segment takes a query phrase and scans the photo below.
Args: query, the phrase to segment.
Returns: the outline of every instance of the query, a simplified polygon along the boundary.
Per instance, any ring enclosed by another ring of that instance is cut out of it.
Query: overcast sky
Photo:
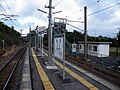
[[[102,35],[103,36],[112,37],[116,36],[116,33],[118,33],[120,26],[120,0],[52,0],[52,4],[53,6],[56,5],[55,7],[56,8],[51,11],[56,12],[62,10],[62,12],[57,14],[54,14],[53,16],[53,20],[55,16],[56,17],[66,18],[67,15],[67,19],[75,21],[84,21],[84,6],[87,6],[88,24],[87,23],[88,27],[87,29],[89,35],[96,36]],[[29,32],[29,26],[31,26],[33,30],[37,25],[40,26],[48,26],[48,15],[41,12],[37,10],[38,8],[47,12],[48,12],[48,8],[44,8],[45,4],[47,7],[49,3],[49,0],[0,0],[0,14],[14,15],[18,15],[19,16],[11,17],[13,21],[13,22],[10,20],[5,21],[3,18],[6,16],[0,15],[0,21],[2,21],[6,24],[10,26],[14,26],[17,31],[20,31],[20,29],[23,29],[23,34],[25,34]],[[81,29],[85,28],[83,23],[73,22],[68,22],[71,24]],[[118,3],[119,4],[111,8],[100,12],[95,14],[91,15],[90,14],[103,9],[114,5]],[[76,30],[81,32],[81,31],[75,28],[68,26],[67,25],[67,29],[70,31]],[[58,4],[56,3],[61,2]],[[100,2],[97,2],[98,1]]]

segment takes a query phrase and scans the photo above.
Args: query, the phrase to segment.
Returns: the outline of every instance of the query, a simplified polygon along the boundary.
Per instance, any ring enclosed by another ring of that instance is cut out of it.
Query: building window
[[[59,39],[59,43],[61,43],[61,39]]]
[[[92,51],[92,47],[93,46],[89,45],[89,51]]]
[[[79,49],[82,49],[82,45],[79,45]]]
[[[93,51],[97,51],[97,46],[93,46]]]
[[[58,43],[58,39],[56,39],[56,43]]]
[[[76,45],[73,45],[73,48],[76,48]]]

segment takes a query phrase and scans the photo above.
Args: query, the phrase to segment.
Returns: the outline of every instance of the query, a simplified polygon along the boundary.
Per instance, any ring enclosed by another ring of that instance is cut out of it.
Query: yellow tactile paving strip
[[[34,52],[33,48],[31,48],[33,59],[34,57],[34,61],[36,65],[38,71],[43,84],[45,90],[55,90],[55,89],[49,79],[42,67],[40,63],[37,58],[37,57]]]
[[[75,73],[71,70],[66,67],[65,68],[66,73],[67,72],[72,76],[79,81],[81,82],[79,83],[81,83],[89,89],[92,90],[100,90],[98,88],[93,85],[83,78],[79,76],[79,75]],[[55,60],[54,62],[62,68],[63,68],[63,65],[57,61]],[[45,55],[48,56],[47,53],[44,52]]]

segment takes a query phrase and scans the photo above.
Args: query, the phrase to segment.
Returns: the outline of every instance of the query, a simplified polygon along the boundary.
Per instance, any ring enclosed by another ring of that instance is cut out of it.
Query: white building
[[[73,43],[75,44],[72,44],[72,52],[77,52],[77,44]]]
[[[88,55],[100,57],[108,57],[109,55],[109,44],[113,43],[111,42],[87,42]],[[84,53],[84,42],[79,42],[79,51],[80,53]]]
[[[45,26],[39,27],[38,25],[36,29],[38,33],[41,32],[45,32],[46,30]]]

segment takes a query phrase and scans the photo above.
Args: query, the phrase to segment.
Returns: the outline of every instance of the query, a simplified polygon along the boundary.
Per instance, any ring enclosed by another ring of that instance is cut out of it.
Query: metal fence
[[[120,57],[109,57],[111,56],[107,57],[102,57],[106,55],[101,54],[99,56],[101,57],[93,56],[90,54],[88,55],[87,56],[87,61],[89,61],[89,62],[97,64],[102,66],[103,67],[108,68],[108,69],[120,72]],[[77,52],[71,53],[73,52],[69,52],[70,55],[76,58],[79,57],[82,59],[80,60],[84,60],[84,53]],[[67,53],[68,53],[68,52],[67,51]]]

